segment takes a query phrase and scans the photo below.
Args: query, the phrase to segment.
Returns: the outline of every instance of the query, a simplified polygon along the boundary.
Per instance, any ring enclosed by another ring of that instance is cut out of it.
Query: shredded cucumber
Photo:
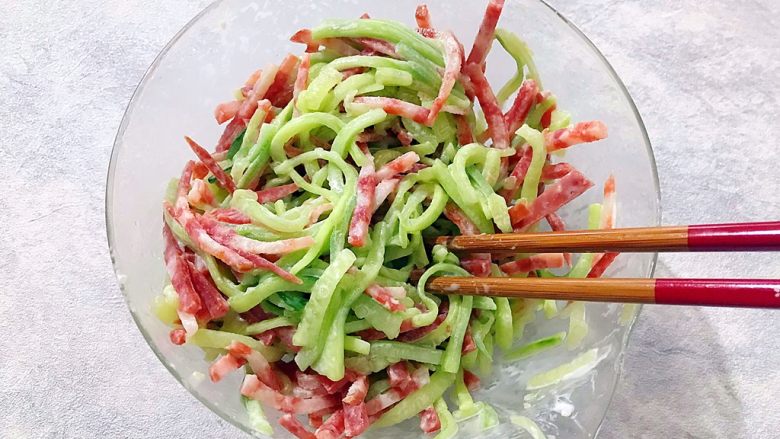
[[[370,351],[372,356],[376,358],[380,357],[385,359],[396,360],[390,362],[396,362],[402,360],[410,360],[435,365],[440,365],[444,352],[440,350],[405,343],[389,341],[376,341],[370,343]]]
[[[539,131],[535,130],[527,125],[523,125],[518,131],[518,135],[524,138],[529,144],[533,151],[532,160],[530,164],[523,183],[520,196],[526,202],[531,202],[536,199],[541,174],[546,158],[546,150],[543,136]]]
[[[480,426],[483,432],[499,425],[499,419],[498,415],[496,411],[493,407],[483,401],[478,404],[482,404],[482,408],[480,412]]]
[[[510,348],[513,340],[513,319],[509,299],[505,298],[496,298],[495,300],[497,308],[496,309],[496,319],[495,328],[496,343],[501,349],[506,350]]]
[[[388,427],[399,423],[415,415],[424,409],[430,406],[441,397],[454,381],[456,374],[443,371],[438,371],[430,377],[429,382],[411,394],[382,415],[372,426],[373,428]]]
[[[371,344],[357,337],[345,336],[344,339],[344,350],[354,352],[363,355],[369,355],[371,348]]]
[[[265,435],[271,436],[274,432],[273,428],[266,417],[260,402],[246,397],[241,397],[245,407],[249,418],[250,424],[254,430]]]
[[[298,322],[287,317],[276,317],[246,326],[243,332],[247,335],[261,334],[262,333],[276,328],[288,326],[293,326]]]
[[[172,285],[167,285],[163,290],[162,294],[154,298],[153,310],[158,319],[167,325],[171,325],[179,319],[177,312],[179,305],[179,299]]]
[[[259,352],[269,361],[277,361],[281,356],[281,350],[274,347],[267,347],[260,342],[250,337],[226,332],[201,328],[195,334],[191,336],[188,342],[196,345],[202,348],[212,348],[225,349],[234,341],[240,342]]]
[[[403,321],[403,316],[389,311],[381,305],[367,296],[360,296],[351,307],[358,318],[366,320],[371,327],[383,332],[390,339],[396,338],[400,332],[400,327]]]
[[[446,403],[443,398],[438,398],[433,405],[439,419],[441,426],[440,430],[434,438],[435,439],[450,439],[456,435],[458,431],[458,427],[457,422],[453,415],[449,410]]]
[[[588,326],[586,320],[586,312],[585,303],[581,302],[574,302],[569,305],[569,334],[566,341],[568,350],[572,350],[578,348],[588,333]]]
[[[535,390],[555,385],[566,380],[572,379],[582,375],[593,369],[598,363],[598,349],[591,349],[580,355],[570,362],[566,363],[548,371],[535,375],[528,381],[526,390]]]
[[[507,361],[515,361],[527,358],[554,347],[560,345],[562,341],[566,338],[566,332],[560,332],[551,336],[542,338],[529,343],[523,346],[507,351],[504,357]]]
[[[500,28],[496,30],[496,38],[501,45],[514,59],[517,65],[517,70],[513,77],[501,88],[497,95],[500,104],[505,102],[513,92],[517,90],[521,85],[524,77],[524,68],[528,68],[527,78],[535,80],[539,88],[542,89],[542,84],[535,65],[530,48],[516,35],[506,30]]]
[[[455,382],[455,386],[454,390],[455,398],[458,402],[458,410],[453,413],[454,418],[459,421],[467,419],[477,415],[480,411],[481,407],[475,404],[471,395],[464,382],[463,375],[463,369],[458,371],[458,372]]]
[[[537,423],[528,417],[516,415],[510,416],[510,421],[514,424],[522,428],[530,435],[532,439],[546,439],[546,436]]]

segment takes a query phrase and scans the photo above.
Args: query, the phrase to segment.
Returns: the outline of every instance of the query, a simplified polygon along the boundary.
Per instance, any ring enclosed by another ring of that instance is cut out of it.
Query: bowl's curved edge
[[[656,193],[656,217],[654,222],[656,226],[661,224],[662,212],[660,183],[654,151],[645,125],[638,109],[626,86],[604,54],[581,29],[562,14],[546,0],[538,0],[554,13],[588,44],[606,66],[609,74],[618,86],[625,97],[639,125],[650,161],[652,174]],[[617,385],[622,375],[625,352],[629,345],[630,337],[635,324],[641,313],[642,307],[640,306],[637,312],[628,324],[623,343],[623,348],[616,362],[616,372],[608,404],[604,407],[604,413],[594,433],[594,438],[598,437],[609,409],[613,401]],[[650,267],[649,277],[654,277],[659,254],[654,252]]]
[[[156,71],[161,61],[181,37],[187,33],[200,18],[219,6],[223,0],[215,0],[192,18],[176,33],[155,58],[142,76],[129,101],[113,143],[107,171],[104,205],[107,244],[118,285],[126,302],[127,300],[113,252],[114,231],[111,225],[112,208],[110,195],[113,190],[116,161],[118,153],[118,143],[125,131],[137,97],[143,90],[146,79]],[[640,113],[627,88],[611,64],[604,55],[585,33],[545,0],[537,0],[553,12],[590,46],[607,68],[609,74],[618,85],[626,98],[639,125],[649,157],[656,193],[656,212],[655,225],[660,225],[662,212],[660,185],[654,153],[648,134]],[[153,340],[141,325],[134,311],[128,306],[132,317],[147,344],[171,375],[193,396],[221,418],[252,436],[257,436],[256,432],[249,430],[234,418],[227,416],[205,399],[192,392],[179,374],[154,347]],[[605,418],[614,397],[616,386],[622,374],[625,349],[629,346],[630,335],[636,321],[641,313],[641,307],[629,324],[623,342],[623,349],[616,363],[616,372],[609,399],[609,403],[605,406],[602,418],[594,433],[594,438],[598,437]],[[649,277],[654,275],[658,259],[658,253],[654,253],[651,263]]]
[[[107,171],[105,197],[104,202],[107,244],[109,249],[110,256],[116,279],[124,300],[129,306],[121,278],[121,274],[116,264],[113,251],[114,233],[110,219],[113,213],[111,202],[111,194],[113,190],[116,164],[119,149],[118,143],[126,130],[132,113],[134,109],[136,98],[142,93],[147,78],[155,73],[160,63],[172,48],[192,27],[202,17],[218,7],[224,0],[215,0],[192,18],[179,30],[163,48],[143,74],[131,97],[124,113],[113,144]],[[156,349],[149,333],[144,329],[132,308],[128,306],[132,318],[150,349],[173,377],[195,398],[213,413],[251,436],[262,437],[255,432],[248,429],[235,419],[228,416],[221,410],[206,399],[200,397],[197,393],[192,391],[177,371],[168,363],[160,352]]]

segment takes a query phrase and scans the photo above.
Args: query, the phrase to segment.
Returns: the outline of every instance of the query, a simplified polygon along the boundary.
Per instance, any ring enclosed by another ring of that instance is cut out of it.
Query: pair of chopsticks
[[[658,279],[604,278],[582,279],[558,278],[522,278],[437,277],[429,279],[426,290],[447,294],[456,294],[583,301],[737,307],[780,308],[780,279]],[[439,237],[436,242],[457,253],[485,253],[490,252],[502,254],[525,252],[534,253],[571,252],[599,253],[604,252],[689,252],[780,251],[780,221],[768,222],[594,230],[585,230],[533,233],[488,234],[467,236]]]

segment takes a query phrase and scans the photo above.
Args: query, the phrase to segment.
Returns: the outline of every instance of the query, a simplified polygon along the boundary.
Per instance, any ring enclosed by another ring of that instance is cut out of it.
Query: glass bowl
[[[288,42],[289,36],[302,27],[311,27],[328,17],[356,17],[366,11],[373,16],[399,20],[412,25],[416,0],[381,2],[362,0],[299,0],[295,2],[223,0],[210,5],[173,38],[150,67],[131,100],[116,138],[108,174],[106,206],[109,243],[117,277],[133,318],[156,355],[184,387],[217,414],[248,433],[253,434],[239,397],[240,376],[236,373],[216,385],[204,377],[208,367],[198,347],[172,345],[168,338],[169,329],[154,317],[149,306],[164,284],[161,202],[168,180],[178,175],[185,161],[193,157],[181,138],[186,133],[206,145],[214,145],[222,130],[213,120],[214,105],[225,100],[250,72],[271,62],[278,62],[287,52],[300,53],[302,47]],[[570,149],[566,158],[599,185],[563,209],[562,214],[570,228],[585,226],[587,204],[601,200],[600,185],[613,172],[618,182],[618,226],[657,226],[660,216],[658,181],[652,150],[639,115],[621,80],[593,44],[577,28],[540,0],[508,0],[499,26],[516,32],[532,47],[544,86],[558,95],[560,107],[571,112],[574,120],[602,119],[610,128],[609,139]],[[495,406],[501,418],[501,425],[484,433],[484,437],[523,437],[524,433],[508,421],[509,414],[521,414],[534,418],[547,433],[564,438],[594,437],[608,408],[617,380],[634,315],[620,322],[623,306],[611,304],[588,304],[586,313],[591,330],[580,349],[556,348],[524,362],[503,365],[498,359],[494,373],[474,396]],[[468,48],[482,17],[486,1],[452,0],[429,5],[435,27],[453,29]],[[589,349],[597,349],[600,362],[592,371],[574,380],[536,392],[525,392],[525,383],[531,375],[570,360]],[[657,256],[652,254],[622,254],[607,274],[628,277],[652,276]],[[489,80],[499,86],[515,68],[509,57],[494,49],[489,59]],[[423,437],[414,420],[388,430],[367,433],[372,437]],[[526,336],[530,339],[566,328],[564,320],[540,318]],[[478,434],[467,423],[461,426],[460,437]],[[285,430],[276,426],[277,437],[288,437]]]

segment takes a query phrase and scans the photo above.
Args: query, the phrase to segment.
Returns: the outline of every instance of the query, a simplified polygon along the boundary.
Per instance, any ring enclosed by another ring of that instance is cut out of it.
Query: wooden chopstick
[[[444,245],[453,252],[490,252],[494,251],[535,252],[626,252],[715,251],[780,251],[780,221],[767,222],[633,228],[527,233],[488,234],[437,238],[436,243]]]
[[[454,277],[437,277],[429,279],[425,290],[445,294],[473,295],[503,297],[608,302],[731,307],[780,308],[780,279],[756,279],[752,280],[732,279],[646,279],[618,278],[578,279],[556,278],[455,277]]]

